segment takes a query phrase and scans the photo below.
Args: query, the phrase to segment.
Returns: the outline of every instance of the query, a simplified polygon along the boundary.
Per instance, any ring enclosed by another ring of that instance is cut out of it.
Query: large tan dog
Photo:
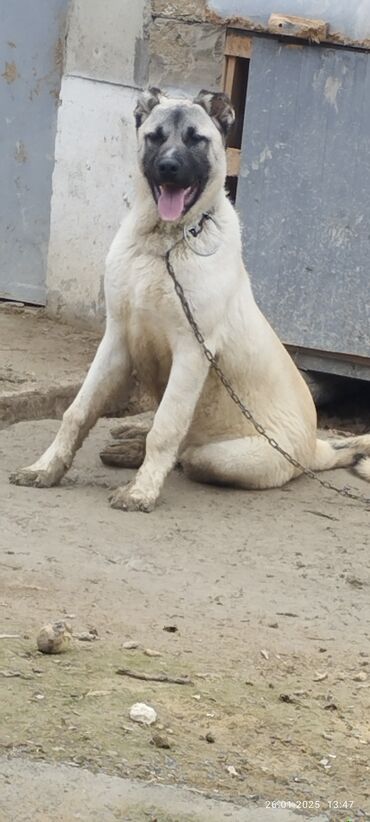
[[[145,387],[156,395],[159,405],[146,440],[145,458],[133,481],[115,492],[110,501],[116,509],[150,511],[154,507],[166,477],[178,458],[189,476],[195,480],[231,485],[247,489],[263,489],[281,486],[299,473],[258,434],[233,403],[211,369],[186,320],[165,263],[165,254],[170,248],[172,265],[189,301],[205,340],[240,397],[267,431],[292,456],[311,469],[322,470],[356,463],[356,472],[370,480],[370,435],[342,440],[322,441],[316,439],[316,414],[311,395],[295,365],[255,303],[242,259],[239,220],[224,191],[226,168],[224,141],[235,116],[226,95],[201,92],[195,100],[168,98],[156,88],[142,94],[136,108],[139,166],[136,197],[132,210],[122,224],[108,254],[105,283],[107,318],[105,334],[82,388],[66,413],[54,442],[36,463],[13,474],[14,483],[46,487],[57,484],[71,465],[75,453],[119,386],[127,383],[134,368]]]

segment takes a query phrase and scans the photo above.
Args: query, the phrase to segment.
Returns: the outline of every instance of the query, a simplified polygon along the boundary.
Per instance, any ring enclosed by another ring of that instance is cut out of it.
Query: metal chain
[[[180,300],[185,315],[197,341],[210,365],[234,403],[238,406],[244,416],[253,426],[259,435],[263,437],[275,451],[279,453],[287,462],[306,476],[319,483],[321,487],[335,492],[344,497],[359,501],[366,505],[370,505],[370,499],[345,487],[338,487],[328,481],[322,479],[312,470],[304,466],[281,447],[277,441],[269,435],[263,426],[257,421],[252,413],[245,405],[238,395],[218,364],[216,359],[206,344],[205,339],[199,328],[190,308],[182,286],[177,279],[170,258],[172,248],[166,252],[165,258],[167,270],[174,284],[175,290]]]

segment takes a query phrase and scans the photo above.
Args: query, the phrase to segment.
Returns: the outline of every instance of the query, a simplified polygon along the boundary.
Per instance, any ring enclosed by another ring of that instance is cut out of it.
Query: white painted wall
[[[72,0],[66,46],[65,73],[62,82],[56,139],[47,281],[47,305],[49,313],[68,320],[101,325],[104,317],[103,287],[104,261],[112,239],[131,200],[133,171],[136,161],[136,143],[133,114],[138,88],[145,83],[146,47],[144,35],[146,0],[76,0]]]
[[[118,226],[130,203],[132,195],[132,178],[136,160],[136,144],[133,113],[137,92],[133,89],[71,77],[64,77],[62,84],[57,136],[53,189],[48,266],[48,308],[50,313],[69,320],[82,320],[91,323],[102,321],[104,314],[102,281],[105,257]]]

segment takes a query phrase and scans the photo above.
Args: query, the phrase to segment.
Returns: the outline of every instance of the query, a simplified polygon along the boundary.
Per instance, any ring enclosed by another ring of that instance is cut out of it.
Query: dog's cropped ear
[[[159,88],[153,87],[145,90],[139,95],[134,112],[136,127],[138,129],[149,115],[154,107],[158,104],[163,93]]]
[[[223,134],[225,140],[235,120],[235,112],[230,99],[227,94],[220,92],[210,92],[205,90],[201,90],[193,102],[202,106],[209,115],[215,122]]]

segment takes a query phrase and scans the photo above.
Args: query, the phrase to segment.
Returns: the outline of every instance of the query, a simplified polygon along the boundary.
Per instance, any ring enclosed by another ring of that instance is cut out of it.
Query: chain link
[[[177,279],[170,258],[172,248],[166,252],[165,258],[167,270],[172,280],[186,317],[197,341],[210,365],[232,400],[239,408],[244,416],[253,426],[257,433],[265,439],[273,449],[279,453],[289,464],[306,476],[319,483],[321,487],[333,491],[342,496],[369,505],[370,499],[345,487],[338,487],[330,482],[322,479],[311,469],[304,466],[281,447],[277,441],[269,435],[263,426],[257,421],[252,413],[245,405],[238,395],[218,364],[216,359],[206,344],[205,339],[199,328],[190,308],[182,286]]]

